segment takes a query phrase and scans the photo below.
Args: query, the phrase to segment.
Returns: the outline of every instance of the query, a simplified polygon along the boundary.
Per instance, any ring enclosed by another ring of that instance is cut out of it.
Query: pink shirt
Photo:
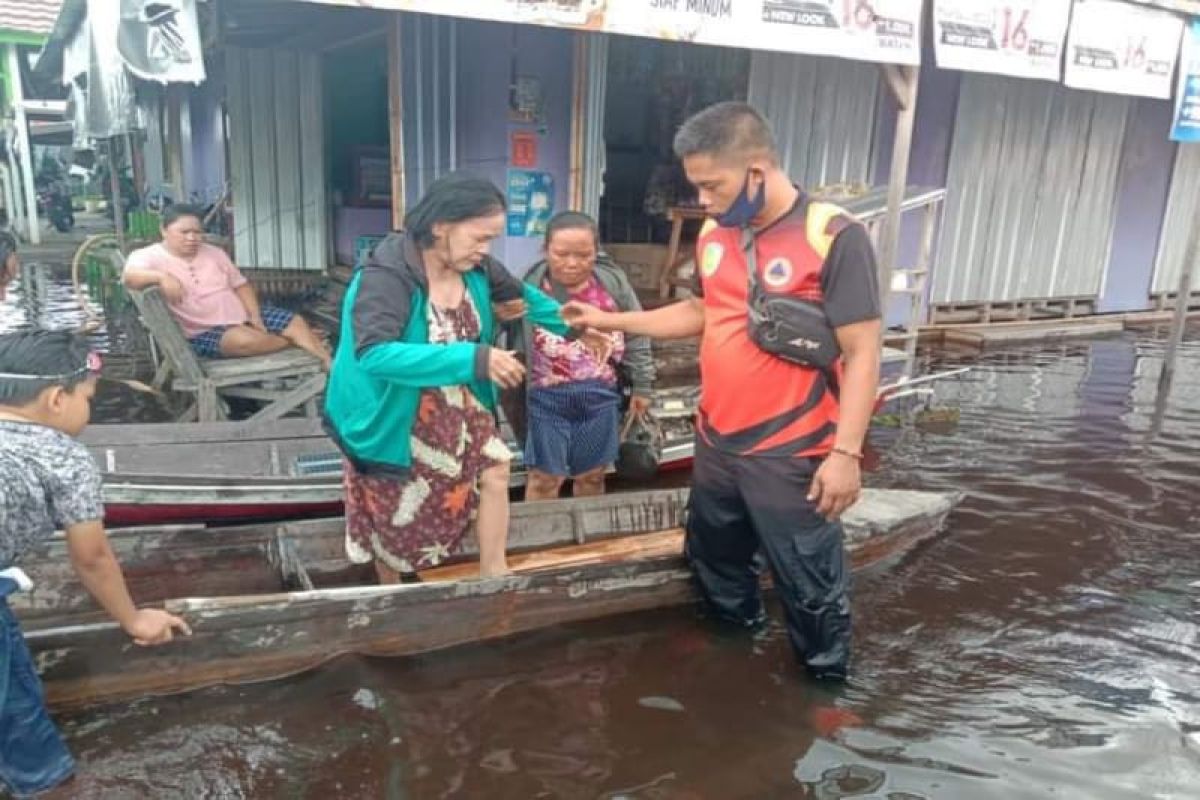
[[[234,290],[246,284],[247,280],[221,248],[202,243],[196,256],[188,260],[173,255],[160,243],[131,252],[126,262],[126,268],[166,273],[176,278],[184,288],[182,301],[168,305],[187,337],[192,338],[214,327],[244,324],[249,321],[248,313]]]
[[[578,340],[571,341],[538,327],[533,331],[532,386],[541,388],[559,385],[566,383],[594,380],[615,384],[618,379],[615,371],[610,362],[600,364],[588,349]],[[571,293],[571,299],[581,301],[606,311],[620,311],[613,299],[593,275],[587,284],[577,292]],[[615,338],[613,351],[610,360],[620,361],[624,354],[624,335],[619,333],[609,334]],[[542,289],[550,291],[549,283],[544,283]]]

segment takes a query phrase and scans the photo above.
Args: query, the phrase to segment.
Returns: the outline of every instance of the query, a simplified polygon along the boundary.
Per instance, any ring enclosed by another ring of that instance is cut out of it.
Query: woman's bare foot
[[[483,579],[501,577],[513,574],[513,571],[508,567],[506,562],[502,561],[498,564],[480,564],[480,578]]]

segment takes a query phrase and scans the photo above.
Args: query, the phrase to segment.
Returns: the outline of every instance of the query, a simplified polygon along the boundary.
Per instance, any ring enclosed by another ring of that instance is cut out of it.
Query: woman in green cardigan
[[[452,174],[436,181],[405,217],[405,232],[388,235],[351,279],[344,301],[340,338],[329,380],[324,408],[327,428],[345,456],[347,555],[360,564],[374,560],[381,583],[393,583],[438,564],[458,549],[473,519],[478,531],[481,576],[505,574],[510,452],[499,436],[495,420],[496,386],[513,387],[524,381],[524,367],[512,352],[492,347],[496,322],[493,304],[509,316],[525,312],[532,322],[561,335],[569,331],[554,300],[517,279],[489,254],[490,244],[505,231],[504,196],[488,181]]]

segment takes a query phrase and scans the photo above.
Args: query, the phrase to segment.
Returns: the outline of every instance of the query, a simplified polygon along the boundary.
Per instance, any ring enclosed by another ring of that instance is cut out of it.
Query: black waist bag
[[[831,370],[841,354],[837,339],[821,304],[785,294],[772,294],[763,290],[758,279],[756,249],[753,234],[746,230],[744,241],[748,276],[748,332],[752,341],[763,351],[790,362],[826,371]]]

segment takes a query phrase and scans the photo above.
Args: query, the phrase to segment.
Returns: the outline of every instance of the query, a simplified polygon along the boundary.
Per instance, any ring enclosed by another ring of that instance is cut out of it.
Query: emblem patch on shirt
[[[701,263],[701,273],[705,278],[709,278],[717,271],[723,258],[724,252],[724,246],[717,242],[709,242],[705,247],[702,254]]]
[[[780,288],[788,284],[792,278],[794,273],[793,264],[786,258],[781,257],[770,260],[767,265],[763,274],[763,278],[764,283],[773,288]]]

